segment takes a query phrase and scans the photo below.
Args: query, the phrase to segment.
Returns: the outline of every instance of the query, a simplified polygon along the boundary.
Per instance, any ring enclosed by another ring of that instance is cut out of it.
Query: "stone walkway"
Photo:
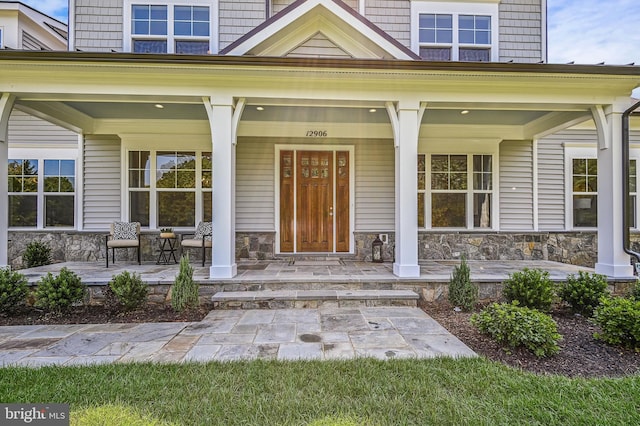
[[[372,357],[380,359],[403,358],[430,358],[439,356],[472,357],[476,354],[420,309],[408,307],[366,307],[354,308],[329,306],[314,309],[250,310],[213,310],[202,322],[172,323],[6,326],[0,328],[0,365],[11,365],[36,367],[50,365],[77,365],[132,362],[182,362],[229,361],[247,359],[271,359],[286,360],[309,359],[347,359],[359,357]]]

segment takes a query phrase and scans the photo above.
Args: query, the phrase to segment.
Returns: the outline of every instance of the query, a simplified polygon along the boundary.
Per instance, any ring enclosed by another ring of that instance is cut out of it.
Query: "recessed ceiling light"
[[[378,110],[374,108],[370,108],[372,109],[369,109],[370,114],[371,113],[374,113]]]
[[[463,115],[465,115],[469,113],[471,111],[467,110],[462,110],[460,113]]]
[[[265,110],[264,109],[264,107],[260,106],[256,107],[256,110],[261,111]]]
[[[164,107],[164,105],[160,104],[155,104],[154,107],[159,109],[163,109]]]

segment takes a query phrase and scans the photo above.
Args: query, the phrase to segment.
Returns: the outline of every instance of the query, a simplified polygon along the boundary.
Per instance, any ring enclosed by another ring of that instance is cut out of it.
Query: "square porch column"
[[[594,119],[598,132],[598,154],[597,158],[598,170],[598,207],[598,258],[595,268],[596,273],[616,278],[633,277],[633,269],[630,263],[630,256],[623,251],[623,231],[622,227],[623,213],[622,175],[621,171],[622,157],[622,112],[615,112],[609,108],[604,114],[594,113]]]
[[[8,258],[8,216],[9,215],[8,200],[8,125],[15,98],[14,96],[4,92],[0,98],[0,267],[5,267],[9,265]]]
[[[395,235],[396,243],[395,254],[396,258],[393,267],[393,274],[399,277],[420,277],[420,268],[418,264],[418,229],[417,206],[417,170],[418,136],[419,124],[418,119],[419,103],[405,103],[401,102],[398,107],[395,157]]]
[[[233,103],[232,97],[218,99],[212,98],[205,102],[208,111],[212,138],[213,193],[212,197],[213,233],[212,262],[210,269],[210,278],[215,279],[233,278],[237,273],[237,265],[235,260],[235,146],[232,136]]]

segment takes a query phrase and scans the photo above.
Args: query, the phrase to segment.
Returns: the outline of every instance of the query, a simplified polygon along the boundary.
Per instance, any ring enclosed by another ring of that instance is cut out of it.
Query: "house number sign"
[[[327,137],[328,133],[327,130],[308,130],[305,135],[307,137]]]

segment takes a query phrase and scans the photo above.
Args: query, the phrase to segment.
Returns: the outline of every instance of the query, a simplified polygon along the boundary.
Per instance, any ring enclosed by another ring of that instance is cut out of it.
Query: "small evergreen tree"
[[[28,291],[28,282],[25,276],[17,272],[13,272],[8,268],[0,268],[0,314],[6,314],[12,312],[25,303]]]
[[[51,249],[46,243],[42,243],[37,241],[31,241],[27,246],[24,254],[23,255],[23,263],[26,268],[29,268],[51,264]]]
[[[470,281],[470,269],[464,257],[462,257],[460,266],[455,266],[449,284],[449,300],[454,306],[459,307],[466,311],[472,310],[476,305],[478,297],[478,287]]]
[[[199,304],[199,297],[198,299],[199,288],[198,284],[193,281],[193,269],[189,262],[189,255],[181,257],[179,271],[172,288],[172,308],[178,312],[181,312],[186,309],[196,308]]]

